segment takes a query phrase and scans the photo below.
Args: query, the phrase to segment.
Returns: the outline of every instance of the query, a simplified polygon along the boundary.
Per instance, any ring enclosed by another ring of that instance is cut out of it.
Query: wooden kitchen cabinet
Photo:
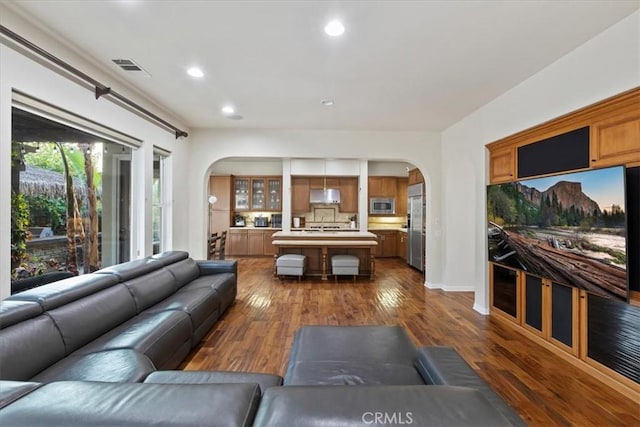
[[[396,252],[399,257],[405,261],[407,260],[407,254],[408,250],[407,245],[408,241],[407,236],[407,232],[399,231],[397,233],[397,248]]]
[[[272,240],[273,242],[272,234],[276,232],[278,230],[264,230],[263,241],[263,249],[262,254],[266,256],[271,256],[275,254],[276,252],[276,247],[273,245]]]
[[[590,149],[591,163],[592,167],[601,167],[610,166],[640,162],[640,111],[635,111],[628,114],[592,123],[590,130]]]
[[[395,203],[396,210],[396,214],[401,216],[407,214],[407,196],[408,178],[396,178],[396,205]]]
[[[381,197],[396,198],[396,177],[388,177],[372,176],[368,178],[368,197]]]
[[[227,236],[226,249],[226,253],[231,256],[242,256],[247,254],[248,248],[248,234],[246,229],[230,229]]]
[[[264,248],[263,249],[264,230],[258,229],[248,229],[247,232],[247,250],[245,255],[256,256],[262,256]]]
[[[509,182],[515,180],[516,174],[515,147],[511,146],[505,148],[497,149],[490,152],[490,183],[493,184],[503,182]]]
[[[339,211],[346,213],[358,213],[358,195],[359,193],[358,178],[354,177],[338,178],[338,188],[340,189],[341,201],[339,205]]]
[[[315,189],[322,189],[326,188],[331,189],[337,189],[339,186],[339,178],[335,177],[310,177],[309,182],[310,188]]]
[[[234,197],[233,211],[271,211],[278,212],[282,210],[281,203],[281,177],[234,177],[233,191]]]
[[[291,177],[291,208],[293,214],[310,212],[310,185],[309,178],[295,177]]]
[[[409,171],[408,180],[408,185],[412,185],[420,183],[424,183],[424,178],[419,169],[415,168]]]

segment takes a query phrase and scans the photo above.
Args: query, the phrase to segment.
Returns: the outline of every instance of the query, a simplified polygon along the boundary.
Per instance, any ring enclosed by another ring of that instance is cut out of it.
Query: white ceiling
[[[195,1],[127,1],[21,0],[4,4],[27,19],[50,30],[119,79],[133,85],[164,110],[171,111],[190,128],[268,128],[376,130],[443,130],[635,11],[640,4],[637,0],[541,1]],[[123,72],[110,61],[116,58],[132,58],[152,76],[148,77]],[[325,22],[340,17],[347,30],[341,38],[330,38],[323,33]],[[229,120],[220,114],[221,106],[232,103],[244,120]],[[199,65],[207,75],[199,81],[187,76],[185,70],[191,65]],[[319,102],[327,97],[336,101],[333,107],[324,107]]]

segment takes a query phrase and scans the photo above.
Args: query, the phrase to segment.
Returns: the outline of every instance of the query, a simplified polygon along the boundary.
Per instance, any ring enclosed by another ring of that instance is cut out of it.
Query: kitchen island
[[[329,263],[331,256],[340,254],[357,256],[360,261],[359,273],[373,279],[375,272],[375,249],[377,245],[376,235],[370,232],[348,231],[279,231],[272,235],[272,242],[276,250],[274,256],[274,277],[276,273],[276,261],[279,256],[285,254],[299,254],[307,256],[307,264],[305,275],[320,276],[322,280],[327,280],[330,274]]]

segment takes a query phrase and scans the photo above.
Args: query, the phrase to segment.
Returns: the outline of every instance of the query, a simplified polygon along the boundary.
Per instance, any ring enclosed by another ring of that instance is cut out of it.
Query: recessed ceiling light
[[[234,113],[235,111],[235,109],[231,106],[227,105],[227,106],[222,107],[221,112],[226,115],[230,115]]]
[[[191,76],[196,78],[200,78],[204,77],[204,73],[200,68],[196,67],[192,67],[187,70],[187,73]]]
[[[324,99],[320,101],[323,106],[332,106],[334,105],[334,101],[331,99]]]
[[[341,35],[344,33],[345,29],[343,25],[340,21],[336,20],[334,20],[330,22],[324,27],[324,32],[330,36],[336,37]]]

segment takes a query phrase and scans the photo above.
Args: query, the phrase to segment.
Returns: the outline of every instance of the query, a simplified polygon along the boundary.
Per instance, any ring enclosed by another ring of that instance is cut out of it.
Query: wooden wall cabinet
[[[232,218],[231,202],[232,186],[232,177],[229,175],[225,176],[210,176],[209,187],[209,195],[214,195],[218,200],[212,205],[208,204],[209,229],[210,233],[218,232],[219,234],[229,228]]]
[[[234,177],[233,190],[234,198],[233,211],[271,211],[278,212],[282,210],[281,201],[282,196],[281,187],[282,177]]]
[[[310,182],[309,178],[299,177],[291,177],[291,209],[293,214],[310,212]]]
[[[516,166],[515,147],[512,146],[504,148],[494,150],[496,151],[491,151],[490,158],[490,183],[494,184],[496,183],[513,181],[516,177]]]
[[[358,213],[358,197],[359,191],[358,178],[354,177],[338,178],[338,187],[340,190],[341,200],[339,206],[339,211],[346,213]]]
[[[368,197],[383,197],[396,198],[396,177],[389,177],[373,176],[368,178]]]
[[[590,147],[591,163],[593,167],[603,167],[640,162],[640,110],[633,113],[600,121],[594,122],[590,128]]]
[[[407,214],[407,194],[408,178],[396,178],[396,214],[401,216]]]
[[[339,178],[335,177],[310,177],[309,182],[310,188],[315,189],[325,189],[323,188],[334,189],[339,188]]]
[[[420,183],[424,183],[424,178],[419,169],[415,168],[409,171],[408,176],[408,185],[412,185]]]

